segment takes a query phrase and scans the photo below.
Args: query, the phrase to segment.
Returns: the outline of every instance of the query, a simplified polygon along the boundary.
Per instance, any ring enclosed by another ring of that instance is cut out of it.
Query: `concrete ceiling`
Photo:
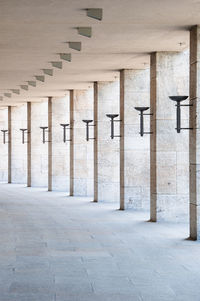
[[[171,0],[165,1],[155,0],[47,0],[0,0],[0,96],[11,92],[11,98],[5,97],[1,100],[0,105],[12,105],[26,101],[39,101],[48,96],[64,96],[67,89],[87,89],[95,81],[111,81],[119,76],[118,70],[125,68],[147,68],[149,64],[149,53],[156,51],[179,51],[188,47],[189,37],[189,28],[193,25],[200,23],[200,1],[192,0]],[[53,77],[45,75],[45,83],[38,81],[36,87],[29,86],[29,91],[21,90],[19,85],[26,85],[28,81],[35,80],[35,75],[43,75],[43,68],[52,68],[50,61],[60,61],[58,53],[72,53],[72,62],[63,61],[63,70],[55,68]],[[87,17],[86,8],[103,8],[103,20],[100,21]],[[77,27],[92,26],[92,38],[84,37],[78,34]],[[68,41],[82,41],[82,48],[80,52],[69,48]],[[20,94],[12,93],[9,89],[20,89]]]

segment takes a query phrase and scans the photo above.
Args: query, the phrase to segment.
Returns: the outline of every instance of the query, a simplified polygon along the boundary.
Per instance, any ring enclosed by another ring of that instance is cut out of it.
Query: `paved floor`
[[[187,234],[187,225],[179,224],[151,223],[147,222],[148,214],[130,211],[119,211],[115,209],[116,205],[91,203],[89,199],[83,198],[67,198],[64,193],[52,192],[47,192],[41,189],[27,188],[17,185],[0,184],[0,301],[106,301],[169,301],[173,300],[182,301],[200,301],[200,243],[186,240]]]

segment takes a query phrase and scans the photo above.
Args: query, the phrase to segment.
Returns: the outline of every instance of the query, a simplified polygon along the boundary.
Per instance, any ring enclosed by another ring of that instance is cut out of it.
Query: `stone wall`
[[[140,106],[150,106],[150,75],[149,68],[145,70],[124,70],[124,153],[125,163],[124,167],[125,177],[125,208],[144,209],[149,209],[150,205],[150,135],[145,134],[142,138],[139,133],[140,129],[140,119],[139,112],[133,107]],[[144,116],[144,130],[149,133],[150,130],[150,116]],[[146,112],[150,114],[150,111]]]
[[[189,58],[188,51],[182,53],[164,52],[152,54],[151,59],[151,109],[154,114],[152,118],[152,127],[153,135],[151,135],[151,220],[170,220],[177,221],[182,220],[187,221],[188,217],[189,187],[189,139],[188,141],[189,130],[184,130],[179,134],[175,131],[176,125],[176,110],[175,103],[169,99],[169,95],[189,95]],[[182,127],[189,127],[189,107],[182,107]]]
[[[74,91],[74,195],[89,196],[93,196],[93,140],[86,141],[86,127],[82,120],[85,119],[89,119],[93,120],[93,88],[85,91]],[[90,137],[93,138],[93,127],[90,127]]]
[[[105,114],[119,114],[119,80],[112,82],[98,82],[98,197],[99,201],[114,202],[119,203],[119,139],[118,137],[111,140],[110,135],[111,130],[110,125],[110,120]],[[115,122],[115,135],[119,135],[119,122]]]
[[[4,144],[3,143],[3,134],[4,133],[0,132],[0,155],[1,153],[0,160],[0,182],[7,182],[8,180],[8,143]],[[0,130],[7,130],[8,128],[8,112],[7,108],[5,109],[1,109],[0,112]],[[8,141],[7,135],[6,137],[6,141]]]
[[[64,143],[63,140],[63,128],[59,125],[69,123],[69,93],[67,96],[63,98],[53,98],[52,103],[52,139],[53,143],[52,148],[52,189],[57,190],[69,192],[69,148],[70,142],[68,141]],[[69,139],[70,134],[69,129],[66,129],[66,138]]]
[[[45,101],[44,102],[38,103],[32,103],[32,110],[31,114],[32,124],[32,146],[31,155],[32,167],[31,174],[32,182],[32,186],[37,186],[46,187],[48,184],[48,142],[44,144],[42,142],[42,131],[39,126],[48,126],[48,103],[49,102]],[[48,140],[48,134],[46,134],[46,140]]]
[[[27,142],[26,144],[27,138],[27,134],[25,134],[25,142],[26,143],[22,144],[22,133],[20,129],[26,129],[27,127],[27,108],[26,103],[22,105],[17,107],[12,107],[11,110],[11,128],[12,134],[11,155],[11,172],[12,176],[11,177],[12,183],[26,183],[27,179]]]

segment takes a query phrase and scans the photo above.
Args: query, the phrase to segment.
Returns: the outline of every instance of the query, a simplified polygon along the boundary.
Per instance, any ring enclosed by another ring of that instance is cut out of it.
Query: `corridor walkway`
[[[117,204],[97,204],[86,198],[66,197],[64,193],[52,192],[46,192],[45,189],[29,188],[17,185],[0,184],[0,301],[120,301],[190,301],[200,301],[200,243],[187,240],[189,226],[180,224],[154,223],[147,222],[149,213],[116,210]]]

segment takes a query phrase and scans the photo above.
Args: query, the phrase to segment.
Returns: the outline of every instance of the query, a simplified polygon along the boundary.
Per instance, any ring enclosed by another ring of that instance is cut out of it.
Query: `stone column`
[[[176,110],[175,103],[169,99],[169,95],[188,95],[188,81],[189,67],[188,52],[161,52],[151,54],[150,91],[150,104],[153,115],[151,118],[151,130],[153,133],[150,139],[150,158],[151,188],[151,204],[150,213],[151,221],[164,220],[178,221],[182,220],[186,221],[188,217],[188,197],[189,191],[188,182],[189,178],[188,161],[188,130],[182,130],[179,135],[176,131]],[[189,127],[188,122],[188,107],[182,107],[182,127]]]
[[[120,144],[120,138],[118,137],[111,139],[111,129],[110,120],[105,114],[119,114],[120,108],[120,89],[119,80],[112,82],[98,82],[98,201],[111,202],[116,203],[119,207],[120,193],[120,177],[119,173],[120,169],[120,156],[119,152]],[[114,127],[116,136],[120,136],[120,126],[119,122],[115,122]],[[120,119],[120,116],[115,119]]]
[[[49,97],[48,100],[48,191],[52,191],[52,142],[53,144],[52,139],[52,97]]]
[[[31,138],[31,102],[27,102],[27,187],[31,187],[31,141],[32,143]]]
[[[200,238],[200,130],[199,132],[200,124],[200,105],[199,101],[200,97],[200,83],[199,79],[200,73],[200,26],[193,26],[190,32],[190,102],[194,105],[190,107],[190,127],[194,129],[190,131],[189,146],[190,180],[190,238],[195,240]]]
[[[140,129],[140,121],[139,112],[135,110],[135,107],[142,106],[150,106],[150,78],[149,69],[144,70],[122,70],[120,73],[120,120],[122,120],[120,123],[121,128],[120,137],[120,190],[121,190],[120,197],[120,209],[149,209],[150,185],[150,148],[149,144],[151,135],[145,134],[142,138],[139,133]],[[150,132],[150,120],[149,116],[145,116],[144,121],[144,126],[145,132]]]
[[[94,148],[93,146],[94,154],[94,202],[98,202],[98,84],[96,81],[94,84],[94,107],[93,112],[94,128]]]
[[[12,130],[11,117],[11,113],[12,109],[11,106],[8,106],[8,183],[11,183],[12,181],[12,176],[11,172],[12,173],[11,167],[12,161],[11,163],[12,149]]]
[[[70,109],[69,107],[70,113],[70,129],[70,154],[69,158],[70,162],[70,168],[69,166],[70,172],[70,188],[69,195],[72,196],[74,195],[74,91],[72,90],[70,90]]]

